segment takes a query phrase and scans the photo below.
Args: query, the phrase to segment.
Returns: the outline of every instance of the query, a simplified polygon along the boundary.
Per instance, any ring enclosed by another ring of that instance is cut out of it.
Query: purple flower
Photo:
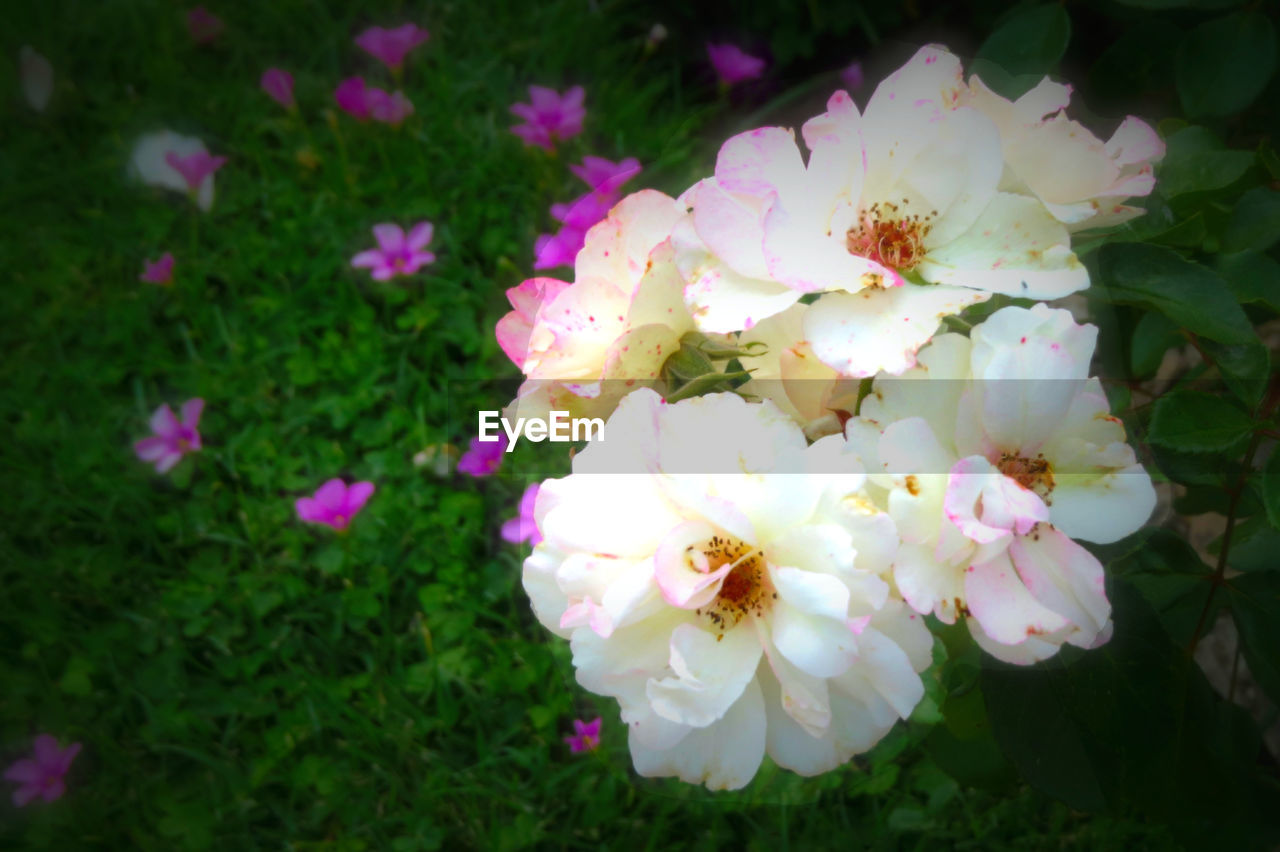
[[[205,402],[200,398],[192,398],[181,405],[181,421],[177,418],[167,404],[163,404],[153,414],[149,423],[154,436],[140,440],[134,444],[134,452],[141,461],[155,464],[157,473],[166,473],[174,467],[186,453],[199,451],[202,447],[201,438],[197,428]]]
[[[359,121],[371,119],[395,125],[400,123],[415,111],[412,104],[401,90],[391,93],[378,88],[368,87],[360,76],[344,79],[334,91],[335,100],[340,108]]]
[[[617,192],[627,182],[641,172],[641,165],[635,157],[629,157],[616,163],[604,158],[593,156],[585,156],[581,165],[570,165],[570,170],[596,192],[611,195]]]
[[[536,238],[534,246],[534,270],[542,270],[562,266],[573,266],[579,252],[585,244],[586,231],[569,225],[563,225],[556,234],[541,234]]]
[[[569,744],[572,753],[579,753],[585,751],[593,751],[600,746],[600,734],[602,723],[602,717],[597,717],[589,723],[574,719],[573,724],[576,734],[562,738]]]
[[[563,225],[555,234],[542,234],[536,238],[534,248],[534,269],[539,270],[574,264],[577,255],[584,245],[587,232],[596,224],[605,218],[618,200],[618,191],[605,192],[594,189],[568,203],[556,203],[551,206],[550,214]],[[589,179],[584,166],[577,174],[585,180]],[[605,182],[618,181],[619,175],[615,174]]]
[[[296,106],[293,93],[294,83],[292,75],[288,72],[278,68],[269,68],[262,75],[260,81],[260,87],[273,99],[286,109],[292,109]]]
[[[462,455],[456,467],[457,471],[475,477],[489,476],[500,467],[508,442],[507,436],[500,431],[496,441],[482,441],[478,438],[471,439],[468,450]]]
[[[424,249],[433,238],[433,224],[427,220],[414,225],[407,236],[400,226],[387,223],[375,225],[372,229],[378,244],[378,248],[362,251],[352,258],[351,265],[355,268],[370,268],[373,280],[386,281],[398,275],[412,275],[422,267],[435,261],[435,254]]]
[[[715,44],[707,43],[705,47],[709,58],[719,79],[723,85],[730,86],[742,81],[757,78],[763,73],[766,64],[763,59],[749,55],[733,44]]]
[[[501,528],[500,534],[505,541],[515,544],[528,540],[531,546],[535,546],[542,541],[542,536],[537,527],[534,517],[534,510],[539,487],[539,483],[532,483],[525,489],[519,504],[518,515],[505,521]]]
[[[864,76],[861,61],[855,61],[841,70],[840,75],[846,89],[850,91],[855,91],[861,88],[864,82]]]
[[[191,37],[197,44],[207,44],[212,42],[220,35],[224,28],[223,21],[202,6],[198,6],[188,11],[186,15],[186,24]]]
[[[552,89],[532,85],[527,88],[530,95],[530,103],[517,102],[509,107],[512,113],[525,120],[525,123],[511,127],[512,132],[521,137],[526,144],[541,147],[549,151],[553,150],[555,142],[568,139],[581,133],[585,114],[583,105],[584,91],[581,86],[573,86],[562,96]]]
[[[550,211],[552,217],[563,224],[585,231],[606,217],[618,200],[616,193],[607,194],[596,191],[592,191],[582,195],[570,202],[551,204]]]
[[[366,29],[354,39],[356,44],[365,51],[381,61],[393,72],[399,72],[408,53],[429,39],[429,32],[413,23],[407,23],[393,29],[386,29],[376,26]]]
[[[339,477],[327,481],[310,497],[299,498],[294,504],[298,517],[305,522],[326,525],[339,532],[345,531],[353,519],[361,510],[376,489],[372,482],[358,482],[349,486]]]
[[[413,106],[403,92],[398,90],[392,93],[376,88],[368,88],[364,94],[369,116],[374,120],[393,125],[397,125],[414,112]]]
[[[139,277],[140,281],[162,285],[172,284],[173,271],[175,260],[171,252],[165,252],[159,259],[154,262],[144,258],[144,270]]]
[[[223,156],[212,156],[206,151],[200,150],[185,156],[170,150],[165,153],[165,162],[180,174],[185,181],[190,193],[195,194],[199,189],[205,178],[211,176],[227,162],[227,158]]]
[[[334,92],[334,98],[340,108],[358,120],[367,120],[369,116],[369,107],[365,95],[366,85],[361,77],[356,76],[342,80]]]
[[[36,736],[33,745],[33,757],[26,759],[20,759],[9,766],[4,773],[4,779],[20,784],[11,796],[15,806],[24,807],[38,796],[48,802],[52,802],[60,798],[65,792],[64,777],[74,759],[82,749],[82,743],[73,743],[63,750],[54,736],[46,734]]]

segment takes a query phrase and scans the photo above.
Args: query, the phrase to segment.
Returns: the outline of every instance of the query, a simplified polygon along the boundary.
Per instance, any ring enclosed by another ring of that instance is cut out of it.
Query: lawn
[[[8,110],[0,130],[4,284],[0,410],[8,437],[0,447],[7,499],[0,503],[0,755],[8,765],[42,732],[83,744],[59,802],[0,808],[0,848],[384,850],[558,848],[1161,848],[1174,845],[1172,832],[1125,815],[1084,814],[996,771],[985,788],[956,783],[921,746],[939,719],[940,693],[855,765],[809,780],[767,765],[746,790],[726,794],[635,774],[615,703],[575,684],[568,646],[537,624],[519,580],[526,547],[499,538],[528,481],[527,462],[479,479],[437,465],[447,443],[465,449],[479,408],[501,408],[518,375],[493,338],[508,288],[533,275],[535,237],[556,227],[547,208],[583,191],[567,166],[589,155],[638,158],[644,169],[630,185],[677,194],[710,168],[721,140],[834,88],[841,64],[965,19],[886,8],[821,22],[812,40],[788,13],[752,8],[736,28],[672,8],[579,0],[361,4],[298,0],[210,3],[226,27],[210,44],[195,44],[184,25],[185,6],[145,0],[62,0],[11,10],[3,44],[8,56],[29,42],[51,60],[57,85],[48,111],[37,115],[19,99],[15,61],[0,78]],[[127,166],[137,137],[166,127],[197,138],[225,158],[210,211],[131,178]],[[552,154],[521,144],[508,109],[532,85],[585,87],[586,129]],[[349,260],[372,245],[374,224],[434,222],[434,262],[413,275],[379,283]],[[133,456],[155,408],[203,398],[202,448],[163,476]],[[717,89],[700,46],[706,37],[771,37],[776,65],[766,80],[725,93]],[[375,483],[376,492],[345,535],[298,519],[294,504],[332,477]],[[358,121],[335,107],[333,88],[356,73],[375,86],[404,89],[415,110],[400,126]],[[413,21],[430,31],[398,82],[351,41],[364,27]],[[298,110],[286,112],[257,85],[271,65],[293,73]],[[575,719],[603,718],[602,747],[577,755],[563,742]],[[139,281],[144,262],[169,250],[176,260],[170,286]],[[997,10],[979,9],[954,47],[972,49]],[[542,447],[548,466],[567,470],[567,453]],[[649,28],[661,19],[672,35],[648,47]]]

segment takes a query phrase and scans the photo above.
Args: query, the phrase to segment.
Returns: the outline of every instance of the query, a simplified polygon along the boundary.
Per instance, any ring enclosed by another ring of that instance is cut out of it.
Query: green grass
[[[345,11],[324,2],[217,3],[228,29],[213,48],[192,47],[172,3],[69,0],[27,7],[6,26],[5,56],[27,41],[51,58],[59,83],[50,113],[36,117],[13,99],[0,130],[4,285],[0,372],[5,498],[0,504],[0,761],[20,757],[37,731],[85,742],[61,801],[19,811],[0,805],[0,847],[40,849],[412,850],[438,848],[662,848],[734,842],[755,849],[878,846],[1119,846],[1168,842],[1129,823],[1077,815],[1022,788],[997,794],[959,788],[914,747],[928,726],[904,726],[860,765],[808,781],[767,767],[744,793],[722,795],[634,776],[615,706],[574,684],[567,646],[536,625],[519,582],[522,553],[496,539],[524,484],[514,477],[438,479],[411,459],[427,445],[468,438],[456,413],[505,403],[483,395],[481,380],[516,375],[492,340],[505,289],[530,274],[533,236],[551,226],[545,207],[579,192],[563,163],[587,153],[642,159],[642,184],[677,193],[711,164],[717,140],[706,129],[725,113],[691,68],[701,57],[640,50],[651,20],[638,8],[611,4],[474,2]],[[387,75],[350,42],[363,26],[413,18],[431,30],[431,41],[411,56],[405,87],[418,111],[400,130],[328,116],[337,80],[357,72],[385,87]],[[125,179],[131,143],[140,133],[166,126],[198,136],[227,157],[211,214]],[[506,108],[530,83],[587,85],[588,131],[554,159],[520,146]],[[412,222],[435,221],[437,263],[406,283],[379,285],[347,267],[378,221]],[[156,405],[204,396],[204,449],[165,479],[130,453]],[[375,481],[378,491],[347,537],[297,522],[292,501],[334,475]],[[256,88],[261,71],[273,64],[294,72],[301,117],[288,116]],[[561,741],[573,718],[605,717],[603,749],[573,757]],[[178,258],[172,290],[137,282],[143,259],[170,249]]]

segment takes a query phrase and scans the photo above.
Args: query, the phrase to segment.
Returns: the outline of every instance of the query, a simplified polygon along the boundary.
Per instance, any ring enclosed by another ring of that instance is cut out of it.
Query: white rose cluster
[[[636,771],[729,790],[748,784],[764,757],[803,776],[829,771],[870,748],[920,703],[934,642],[925,618],[964,623],[981,649],[1005,661],[1033,665],[1068,644],[1093,649],[1112,633],[1103,567],[1080,542],[1111,543],[1141,528],[1156,504],[1153,488],[1090,368],[1098,330],[1042,303],[1087,288],[1089,275],[1071,248],[1075,231],[1114,226],[1142,212],[1124,201],[1150,193],[1163,143],[1147,124],[1130,116],[1105,143],[1065,115],[1071,89],[1047,79],[1014,102],[995,94],[944,48],[928,45],[878,86],[863,110],[842,90],[799,131],[769,126],[737,135],[721,148],[713,174],[674,198],[649,190],[627,197],[588,234],[571,283],[538,277],[508,291],[513,310],[497,324],[498,343],[527,377],[515,405],[607,416],[605,438],[574,456],[570,475],[541,484],[532,515],[541,539],[524,563],[524,585],[538,620],[570,643],[579,684],[618,701]],[[751,380],[729,391],[664,399],[667,360],[691,340],[731,348]],[[943,319],[998,295],[1027,301],[996,310],[965,334],[943,333]]]

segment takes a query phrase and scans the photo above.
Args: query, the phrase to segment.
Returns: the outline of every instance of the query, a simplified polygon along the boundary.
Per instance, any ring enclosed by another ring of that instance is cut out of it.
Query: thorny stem
[[[1225,528],[1214,574],[1210,581],[1210,589],[1188,646],[1188,656],[1193,655],[1205,626],[1218,588],[1225,585],[1225,575],[1239,502],[1245,490],[1248,476],[1252,471],[1253,461],[1264,436],[1265,429],[1259,428],[1253,432],[1234,486],[1231,488]],[[1280,375],[1273,376],[1266,398],[1261,406],[1259,419],[1264,420],[1270,416],[1280,402]]]

